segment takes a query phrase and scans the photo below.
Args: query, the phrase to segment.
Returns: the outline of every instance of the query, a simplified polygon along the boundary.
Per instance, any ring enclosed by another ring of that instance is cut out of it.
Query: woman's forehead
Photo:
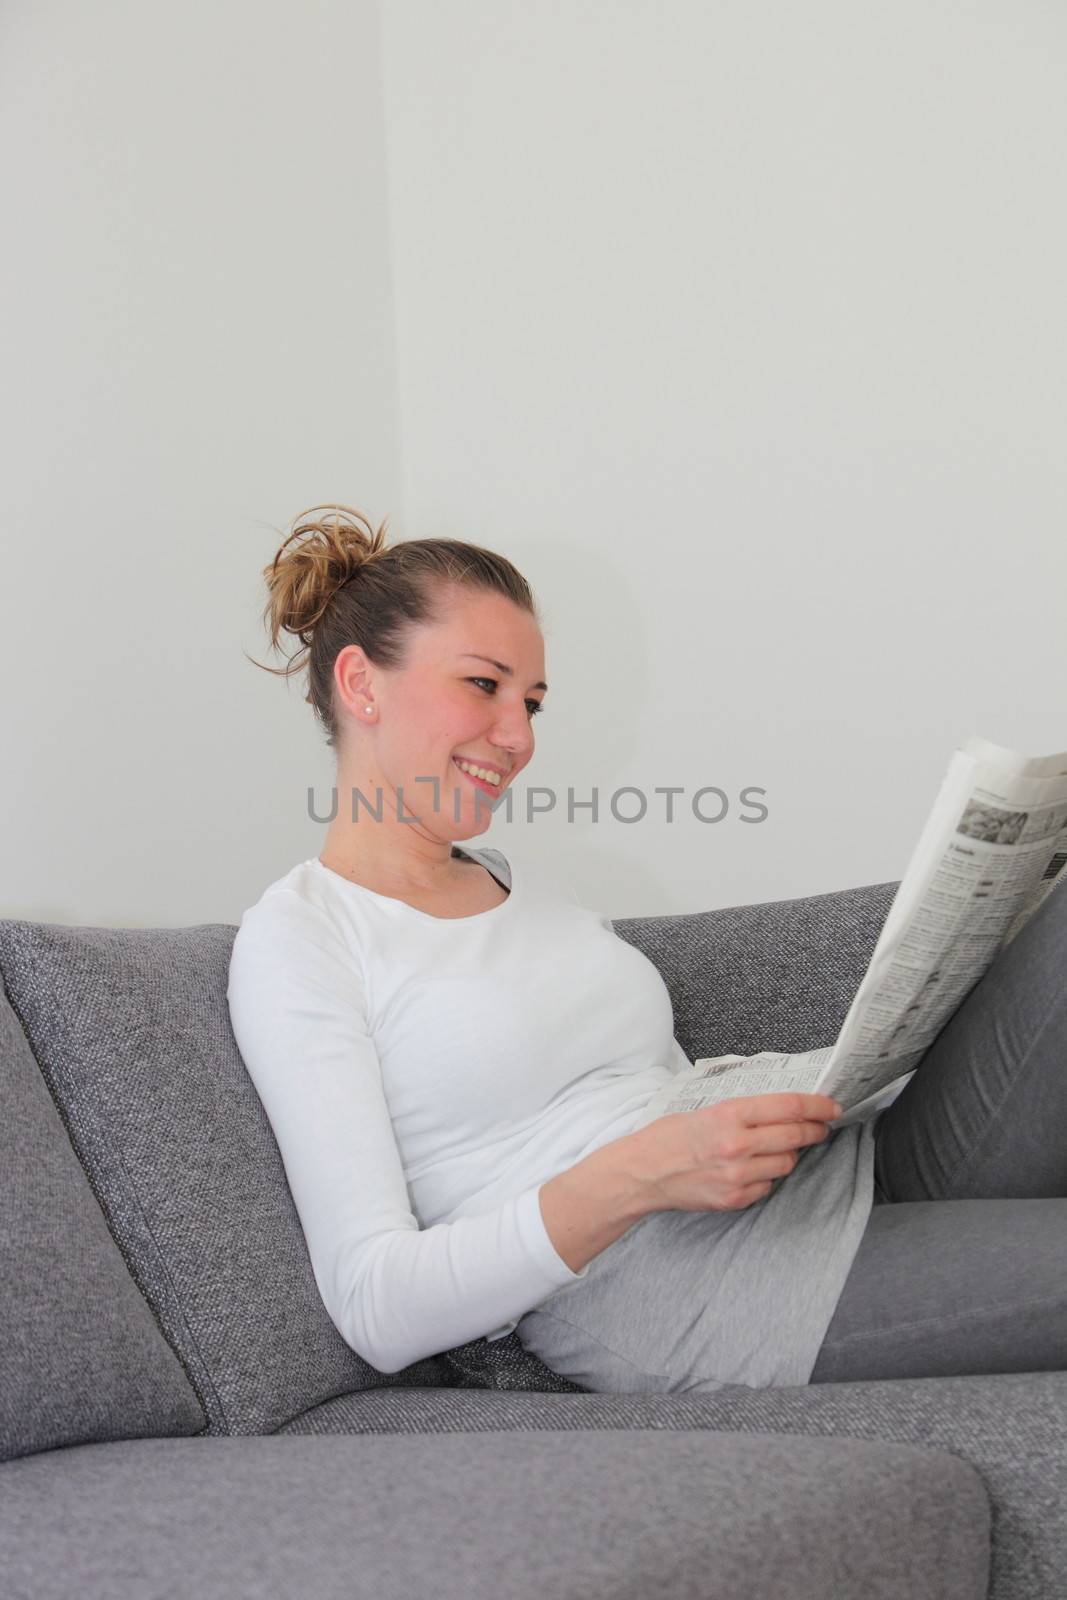
[[[426,650],[419,653],[434,658],[471,652],[508,664],[514,669],[533,656],[543,660],[544,640],[535,618],[505,596],[488,593],[473,593],[463,595],[447,606],[436,624],[420,630]]]

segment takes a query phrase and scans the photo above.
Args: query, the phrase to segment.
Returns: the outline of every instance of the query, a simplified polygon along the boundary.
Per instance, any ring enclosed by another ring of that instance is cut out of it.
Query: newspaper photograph
[[[672,1112],[698,1109],[737,1096],[796,1091],[829,1095],[846,1109],[833,1128],[875,1115],[901,1093],[931,1044],[997,955],[1019,932],[1049,892],[1067,876],[1067,752],[1031,759],[973,735],[955,752],[891,906],[866,971],[834,1045],[799,1053],[772,1052],[702,1058],[680,1073],[651,1100],[638,1127]]]

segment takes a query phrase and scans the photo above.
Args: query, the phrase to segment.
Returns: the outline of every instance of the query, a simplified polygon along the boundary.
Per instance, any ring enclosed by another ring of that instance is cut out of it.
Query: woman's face
[[[391,822],[399,816],[419,818],[414,827],[441,841],[483,832],[492,821],[493,805],[533,757],[535,743],[532,722],[546,691],[543,636],[534,618],[501,594],[452,589],[440,623],[416,629],[410,637],[408,664],[394,673],[367,666],[364,695],[356,692],[354,722],[361,725],[357,756],[361,788],[370,804],[377,804],[373,786],[380,785]],[[457,760],[496,772],[500,781],[493,784],[462,771]],[[365,717],[361,709],[368,697],[377,708],[373,718]],[[394,795],[402,787],[402,809]]]

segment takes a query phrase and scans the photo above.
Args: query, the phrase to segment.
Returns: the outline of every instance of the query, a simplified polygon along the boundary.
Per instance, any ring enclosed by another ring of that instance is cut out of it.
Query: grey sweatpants
[[[875,1129],[875,1204],[809,1382],[1067,1369],[1067,886],[1065,882],[1052,891],[1018,936],[1000,954],[927,1051],[919,1070],[898,1099],[877,1118]]]

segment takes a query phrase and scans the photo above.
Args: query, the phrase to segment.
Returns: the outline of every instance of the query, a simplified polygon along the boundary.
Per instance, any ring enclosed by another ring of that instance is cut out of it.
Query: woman
[[[387,1374],[483,1335],[517,1337],[551,1368],[590,1390],[679,1391],[885,1377],[1062,1369],[1067,1351],[1067,895],[1053,892],[956,1013],[901,1096],[875,1119],[831,1130],[839,1108],[823,1095],[762,1094],[636,1126],[648,1098],[684,1065],[666,988],[655,966],[594,913],[494,851],[465,844],[486,831],[494,803],[534,756],[533,723],[547,694],[543,639],[530,587],[505,557],[453,540],[414,540],[389,547],[359,512],[337,506],[296,524],[265,573],[272,644],[288,629],[308,651],[281,671],[310,670],[308,695],[338,759],[338,804],[320,856],[294,866],[244,914],[233,947],[228,995],[236,1039],[274,1129],[324,1305],[348,1345]]]

